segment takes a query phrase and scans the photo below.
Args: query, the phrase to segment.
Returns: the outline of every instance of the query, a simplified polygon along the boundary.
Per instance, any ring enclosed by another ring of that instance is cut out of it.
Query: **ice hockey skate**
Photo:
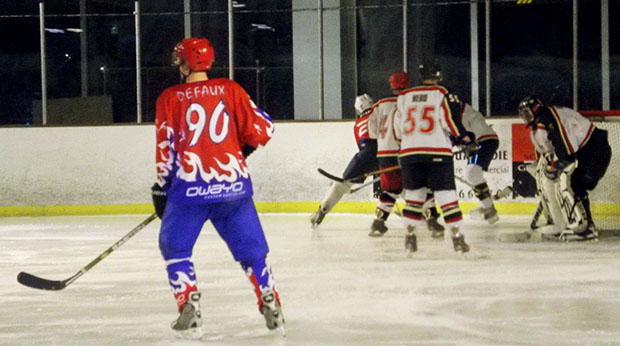
[[[405,239],[405,248],[411,253],[416,252],[417,250],[417,237],[415,233],[415,226],[413,225],[408,225],[407,228],[407,233]]]
[[[468,244],[466,243],[464,239],[464,235],[460,232],[458,227],[452,227],[451,230],[453,246],[455,251],[457,252],[464,253],[468,252],[470,248]]]
[[[321,224],[327,212],[328,211],[324,210],[320,205],[318,209],[313,215],[312,215],[310,220],[311,222],[311,226],[314,230],[315,229]]]
[[[200,292],[196,291],[190,293],[188,301],[183,306],[178,319],[172,322],[171,326],[177,337],[187,339],[197,339],[203,336],[201,313],[199,301],[200,299]]]
[[[496,209],[494,205],[489,208],[480,207],[475,209],[470,212],[470,217],[474,219],[484,220],[488,222],[490,224],[495,224],[499,219],[498,214]]]
[[[374,219],[372,224],[371,225],[371,229],[369,234],[368,235],[372,237],[380,237],[382,236],[386,233],[388,229],[383,219]]]
[[[284,337],[285,333],[284,326],[285,321],[283,316],[280,303],[276,296],[276,293],[270,290],[268,290],[262,293],[261,298],[262,306],[259,308],[264,317],[266,322],[266,325],[269,330],[273,330],[277,329]]]
[[[559,240],[568,242],[575,241],[598,241],[598,234],[594,226],[594,224],[590,224],[586,229],[582,231],[574,230],[569,227],[563,231],[559,235]]]

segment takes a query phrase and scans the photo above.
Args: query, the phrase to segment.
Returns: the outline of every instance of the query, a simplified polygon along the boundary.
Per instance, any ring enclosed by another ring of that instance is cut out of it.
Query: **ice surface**
[[[202,298],[205,335],[200,341],[177,340],[170,331],[169,324],[176,316],[175,304],[167,285],[164,264],[159,254],[157,240],[159,221],[155,221],[94,268],[64,290],[55,292],[41,291],[21,286],[15,279],[18,272],[24,271],[50,279],[66,279],[142,221],[147,216],[0,218],[0,345],[398,345],[421,344],[497,345],[518,344],[620,344],[620,241],[612,238],[593,243],[500,243],[495,238],[498,231],[520,231],[529,224],[529,218],[503,217],[495,227],[476,221],[467,221],[465,229],[472,251],[464,257],[455,254],[448,243],[431,239],[424,229],[419,238],[419,252],[410,258],[404,251],[404,229],[396,216],[388,221],[389,230],[383,238],[370,238],[367,234],[372,217],[368,215],[329,215],[316,232],[310,229],[307,215],[261,215],[271,248],[271,261],[282,298],[287,330],[286,339],[266,329],[257,309],[250,283],[209,224],[197,242],[194,255]]]

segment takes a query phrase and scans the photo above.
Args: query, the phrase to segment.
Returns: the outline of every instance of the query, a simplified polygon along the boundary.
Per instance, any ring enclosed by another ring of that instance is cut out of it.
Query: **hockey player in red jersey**
[[[351,180],[364,174],[378,170],[378,162],[376,157],[377,147],[377,143],[376,139],[370,139],[368,132],[368,119],[373,100],[368,94],[362,94],[355,99],[355,109],[357,114],[357,118],[354,125],[354,136],[359,150],[353,157],[347,166],[343,174],[344,182],[332,182],[329,189],[323,199],[316,212],[312,215],[310,220],[312,229],[316,229],[322,222],[327,213],[335,206],[345,193],[349,192],[353,183],[363,183],[365,179]]]
[[[405,90],[399,94],[397,101],[397,111],[394,125],[396,137],[401,141],[399,160],[403,176],[406,204],[403,214],[407,228],[405,246],[411,252],[417,251],[416,227],[423,223],[423,214],[422,209],[428,189],[435,193],[435,197],[443,212],[443,217],[449,232],[455,251],[463,253],[469,251],[469,245],[465,243],[464,235],[460,227],[462,216],[456,191],[451,137],[456,139],[456,144],[469,145],[472,141],[460,121],[461,103],[457,95],[451,94],[447,89],[435,82],[427,84],[427,80],[440,80],[439,68],[429,69],[422,64],[419,69],[422,85]]]
[[[591,212],[588,191],[593,190],[604,175],[609,165],[612,153],[608,140],[606,130],[596,128],[588,119],[572,109],[556,106],[547,106],[540,98],[533,96],[528,96],[519,104],[518,109],[519,114],[526,124],[532,128],[539,128],[545,131],[553,149],[555,156],[545,169],[545,174],[549,179],[558,181],[560,193],[560,202],[567,226],[559,236],[566,240],[586,240],[598,238]]]
[[[408,74],[402,71],[391,74],[388,79],[389,86],[394,96],[383,98],[376,102],[371,109],[368,124],[369,136],[377,141],[377,155],[380,169],[398,166],[398,156],[400,144],[394,135],[394,115],[397,111],[396,107],[397,95],[403,90],[410,86]],[[376,217],[373,221],[369,235],[375,237],[383,236],[388,229],[385,223],[396,202],[396,198],[402,193],[402,176],[400,170],[382,173],[380,176],[381,192],[375,212]],[[443,237],[444,227],[437,222],[439,215],[434,203],[433,194],[428,194],[426,205],[430,205],[425,210],[426,221],[428,229],[433,232],[433,237]]]
[[[252,198],[252,184],[245,158],[257,148],[264,145],[271,139],[274,129],[272,122],[268,115],[256,107],[242,87],[233,81],[226,79],[209,79],[207,74],[215,59],[214,49],[208,40],[203,38],[188,38],[177,44],[173,51],[173,62],[178,68],[184,83],[165,89],[157,100],[155,124],[156,130],[156,163],[157,179],[152,188],[153,201],[157,214],[162,221],[159,239],[159,247],[166,264],[169,283],[177,303],[179,317],[170,327],[182,337],[196,338],[202,335],[202,325],[196,274],[191,257],[194,245],[205,222],[210,220],[221,237],[225,241],[235,260],[239,262],[253,285],[260,313],[264,316],[268,329],[282,328],[284,322],[278,294],[267,258],[269,250]]]

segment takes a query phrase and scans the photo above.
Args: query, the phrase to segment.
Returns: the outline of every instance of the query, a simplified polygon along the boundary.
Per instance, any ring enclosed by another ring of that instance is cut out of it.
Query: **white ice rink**
[[[157,243],[159,221],[154,222],[63,291],[40,291],[22,286],[16,282],[17,272],[24,271],[50,279],[60,280],[70,276],[138,224],[147,216],[127,216],[0,218],[0,345],[408,345],[412,344],[459,345],[549,345],[620,344],[620,241],[612,238],[593,243],[502,243],[495,240],[497,230],[516,231],[525,228],[530,218],[504,217],[497,227],[467,220],[466,234],[473,251],[465,257],[456,255],[449,244],[431,239],[424,231],[419,242],[419,252],[409,259],[403,248],[404,230],[397,218],[389,220],[390,231],[382,238],[367,237],[370,215],[328,215],[317,233],[309,229],[308,215],[261,215],[271,247],[271,261],[282,298],[287,331],[286,339],[267,331],[257,310],[251,286],[212,228],[208,225],[199,239],[194,254],[202,301],[205,335],[201,340],[190,341],[175,339],[168,326],[176,316],[175,303],[169,290]]]

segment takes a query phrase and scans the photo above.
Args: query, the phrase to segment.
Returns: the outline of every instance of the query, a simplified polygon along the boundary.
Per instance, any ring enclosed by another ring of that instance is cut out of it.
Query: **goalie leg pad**
[[[548,223],[554,223],[559,229],[563,229],[567,226],[565,219],[566,219],[562,211],[561,204],[556,191],[559,183],[557,180],[552,180],[546,177],[543,172],[545,164],[545,160],[540,158],[536,174],[537,189],[538,199],[542,202],[544,213]]]
[[[575,163],[572,163],[560,174],[559,181],[556,185],[556,194],[559,201],[562,213],[567,226],[572,232],[579,233],[585,231],[587,228],[587,223],[586,212],[581,199],[577,196],[572,188],[571,177],[575,169]]]

